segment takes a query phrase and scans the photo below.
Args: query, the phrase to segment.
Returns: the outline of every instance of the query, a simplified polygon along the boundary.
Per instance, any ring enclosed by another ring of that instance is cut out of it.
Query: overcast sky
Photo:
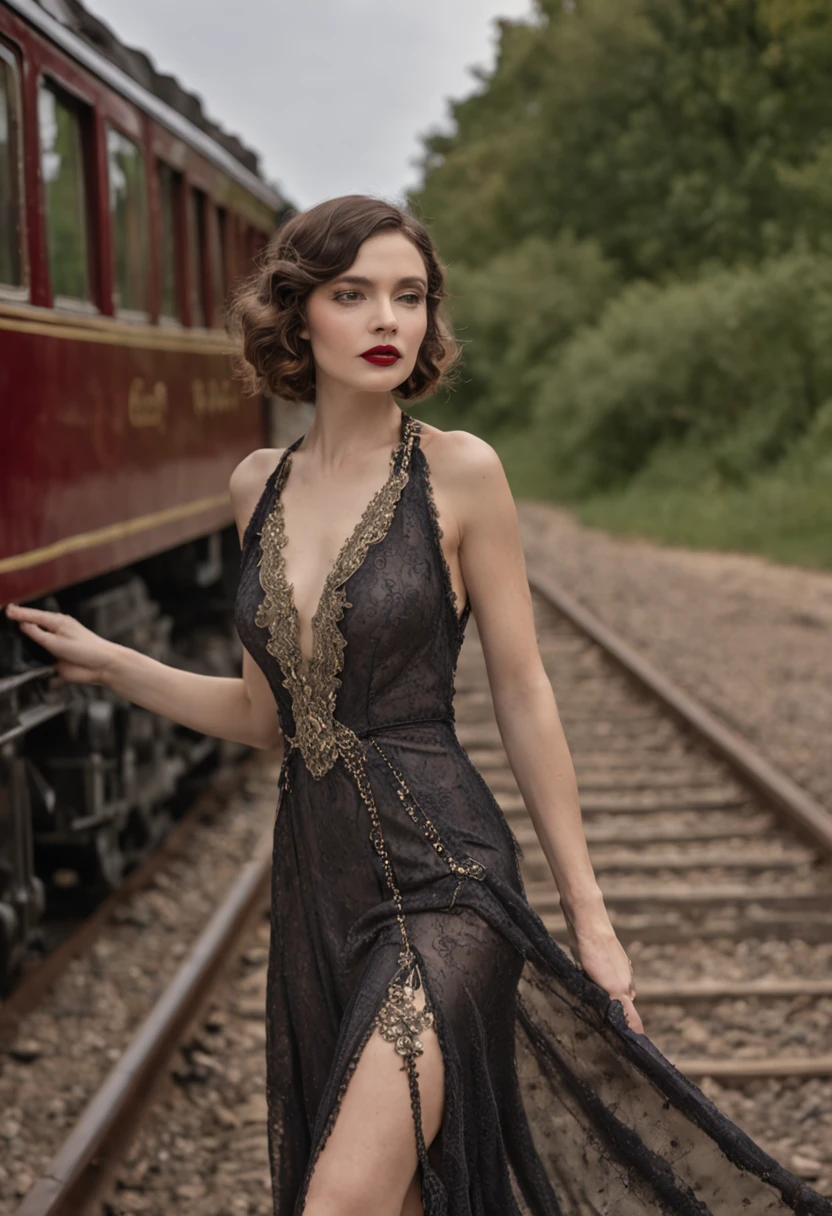
[[[182,85],[200,95],[207,114],[260,153],[264,172],[301,208],[342,193],[365,192],[394,198],[419,181],[413,161],[420,151],[420,133],[448,125],[448,99],[465,97],[480,86],[468,69],[493,65],[497,19],[529,16],[533,0],[294,0],[94,0],[84,0],[88,8],[110,25],[122,41],[147,51],[158,70],[173,73]]]

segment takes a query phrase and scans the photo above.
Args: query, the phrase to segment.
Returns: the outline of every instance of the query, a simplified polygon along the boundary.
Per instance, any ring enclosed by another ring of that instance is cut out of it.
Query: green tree
[[[618,283],[615,269],[601,254],[595,243],[577,241],[568,233],[551,242],[535,235],[478,268],[455,267],[451,271],[452,313],[456,332],[465,345],[465,367],[455,394],[455,413],[468,415],[480,427],[490,431],[502,427],[516,428],[528,424],[541,378],[554,355],[578,328],[595,321]]]
[[[817,155],[832,134],[832,92],[826,86],[832,64],[832,6],[808,0],[586,0],[568,7],[548,0],[532,24],[503,23],[496,67],[479,92],[452,107],[453,133],[427,137],[423,164],[424,182],[412,201],[433,226],[445,257],[475,266],[532,234],[553,238],[564,229],[597,241],[628,277],[656,277],[670,272],[693,273],[702,260],[754,260],[789,246],[800,220],[781,173]]]
[[[758,267],[708,271],[694,280],[664,287],[643,282],[631,285],[608,305],[597,326],[577,334],[543,377],[536,404],[532,443],[545,451],[559,493],[578,495],[615,490],[651,468],[653,477],[672,485],[685,478],[714,478],[727,484],[740,484],[784,459],[832,399],[832,355],[827,338],[832,317],[832,258],[798,252],[770,260]]]

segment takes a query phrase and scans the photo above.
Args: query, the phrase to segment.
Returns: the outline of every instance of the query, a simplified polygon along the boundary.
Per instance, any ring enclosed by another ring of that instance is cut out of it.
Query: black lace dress
[[[832,1205],[766,1154],[666,1060],[647,1037],[628,1029],[621,1009],[558,947],[525,899],[514,836],[490,790],[455,736],[453,703],[455,667],[470,606],[457,611],[417,422],[405,412],[385,485],[375,494],[326,579],[313,624],[314,648],[308,671],[300,651],[296,608],[283,563],[284,532],[280,494],[300,438],[287,449],[270,477],[244,536],[236,618],[239,635],[271,683],[286,742],[274,835],[271,938],[267,991],[267,1088],[274,1211],[281,1216],[302,1213],[307,1186],[363,1046],[374,1032],[383,1035],[408,1072],[425,1216],[634,1216],[649,1212],[729,1216],[792,1212],[832,1216]],[[428,1149],[422,1135],[418,1085],[419,1033],[433,1024],[443,1053],[445,1096],[443,1125]],[[421,984],[427,1004],[417,1011],[411,993]]]

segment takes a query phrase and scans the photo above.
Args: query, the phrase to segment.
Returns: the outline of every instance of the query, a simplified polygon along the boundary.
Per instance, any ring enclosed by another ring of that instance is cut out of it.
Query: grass
[[[818,441],[801,446],[774,471],[760,475],[743,486],[672,484],[665,476],[663,485],[651,484],[646,476],[617,492],[576,501],[560,498],[543,450],[534,444],[530,431],[506,431],[489,439],[501,457],[514,497],[550,501],[572,509],[583,524],[613,533],[694,549],[755,554],[780,563],[832,572],[832,460],[828,453],[819,453]],[[434,400],[413,412],[442,429],[471,429],[469,421],[455,417],[452,393],[447,400]],[[691,467],[679,469],[680,481],[691,477]]]
[[[745,489],[722,489],[703,494],[688,490],[655,491],[634,486],[619,494],[593,498],[574,505],[578,516],[584,524],[615,533],[647,538],[658,542],[695,548],[757,554],[778,562],[822,570],[832,570],[832,494],[828,484],[797,483],[779,479],[765,479]]]
[[[756,554],[781,563],[828,571],[832,570],[832,474],[828,459],[794,459],[740,487],[723,486],[651,485],[646,478],[616,492],[575,501],[563,501],[541,457],[522,435],[501,437],[495,440],[515,497],[557,502],[573,510],[583,524],[606,531],[689,548]]]

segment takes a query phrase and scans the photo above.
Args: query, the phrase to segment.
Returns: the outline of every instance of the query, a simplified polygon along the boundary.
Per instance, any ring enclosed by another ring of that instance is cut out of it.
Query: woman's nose
[[[375,325],[375,329],[388,331],[397,329],[397,321],[395,312],[390,304],[385,304],[380,306]]]

